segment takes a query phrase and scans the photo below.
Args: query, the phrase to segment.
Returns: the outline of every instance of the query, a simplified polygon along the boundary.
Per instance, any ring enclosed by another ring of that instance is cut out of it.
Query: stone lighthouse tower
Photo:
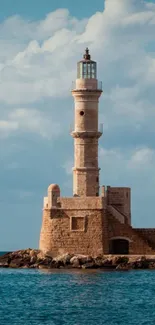
[[[74,156],[73,179],[73,197],[65,197],[61,196],[61,189],[58,184],[49,184],[46,197],[44,197],[43,214],[39,246],[40,249],[45,252],[50,252],[52,256],[64,253],[77,254],[85,254],[95,256],[103,254],[141,253],[150,252],[149,248],[140,237],[138,232],[131,227],[130,188],[124,187],[119,187],[103,186],[100,194],[98,155],[98,141],[102,134],[102,128],[99,127],[98,119],[99,111],[99,99],[102,93],[102,85],[97,79],[97,63],[91,59],[88,48],[86,48],[83,58],[77,65],[77,78],[72,88],[72,93],[75,103],[75,109],[74,128],[71,134],[74,140]]]
[[[97,77],[97,63],[91,60],[88,48],[87,47],[82,60],[77,64],[77,78],[74,86],[72,92],[74,98],[75,104],[75,117],[74,130],[71,134],[74,139],[74,157],[73,180],[73,195],[82,197],[89,196],[99,196],[99,178],[98,155],[98,140],[102,134],[103,131],[99,132],[98,121],[98,106],[99,98],[102,92],[102,85],[98,82]]]

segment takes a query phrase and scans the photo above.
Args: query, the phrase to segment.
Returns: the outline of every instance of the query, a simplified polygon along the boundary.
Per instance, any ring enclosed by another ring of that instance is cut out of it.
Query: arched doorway
[[[124,254],[122,255],[126,254],[129,254],[129,241],[128,239],[120,238],[114,238],[110,240],[109,251],[110,254],[119,254],[117,255]]]

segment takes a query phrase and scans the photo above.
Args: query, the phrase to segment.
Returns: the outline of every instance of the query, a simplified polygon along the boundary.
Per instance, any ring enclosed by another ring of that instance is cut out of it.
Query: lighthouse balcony
[[[88,91],[90,92],[95,91],[102,92],[102,81],[98,81],[97,79],[77,79],[77,80],[72,82],[72,83],[71,91],[76,91],[74,92],[83,91]]]
[[[102,136],[103,132],[103,123],[101,123],[98,130],[88,130],[74,129],[74,128],[71,124],[70,129],[70,134],[71,134],[73,138],[100,138]]]

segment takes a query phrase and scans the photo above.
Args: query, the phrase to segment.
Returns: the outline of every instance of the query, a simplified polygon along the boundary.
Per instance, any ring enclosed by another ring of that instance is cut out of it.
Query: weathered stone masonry
[[[95,61],[92,61],[87,48],[83,58],[78,64],[77,77],[72,93],[75,103],[75,116],[74,129],[71,133],[74,140],[74,156],[73,179],[73,197],[69,198],[61,197],[59,185],[55,184],[51,184],[48,188],[47,197],[44,198],[43,214],[43,218],[39,245],[41,250],[52,253],[54,255],[66,253],[85,254],[95,256],[102,254],[154,254],[155,244],[155,229],[133,229],[131,225],[131,194],[130,188],[103,186],[100,189],[98,158],[98,141],[102,134],[102,127],[99,129],[98,116],[98,104],[102,91],[101,83],[97,81],[97,65]]]

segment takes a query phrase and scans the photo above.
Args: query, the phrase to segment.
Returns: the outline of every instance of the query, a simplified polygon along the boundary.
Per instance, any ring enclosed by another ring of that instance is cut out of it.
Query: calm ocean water
[[[52,271],[17,269],[0,269],[0,324],[11,325],[42,325],[101,325],[155,325],[155,271],[133,271],[127,272],[105,271],[76,271],[64,270]]]

